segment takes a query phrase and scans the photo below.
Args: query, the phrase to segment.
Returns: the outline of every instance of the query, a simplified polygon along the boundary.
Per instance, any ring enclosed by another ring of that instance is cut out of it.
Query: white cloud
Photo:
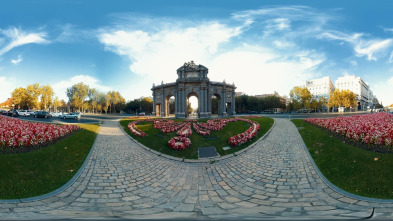
[[[392,51],[389,58],[389,63],[393,63],[393,51]]]
[[[383,28],[385,32],[393,32],[393,28]]]
[[[393,77],[391,77],[387,79],[389,80],[383,80],[374,84],[372,90],[373,90],[373,94],[377,96],[378,100],[385,106],[389,106],[389,105],[393,104],[393,96],[390,95],[392,95],[393,81]]]
[[[393,45],[393,39],[389,38],[390,39],[377,39],[365,40],[361,38],[365,35],[361,33],[348,34],[338,31],[330,31],[321,33],[318,37],[323,38],[335,40],[339,40],[347,42],[352,45],[356,56],[359,57],[367,56],[367,61],[377,61],[377,55],[385,52],[389,48]]]
[[[393,39],[387,39],[383,40],[373,40],[364,42],[362,41],[355,45],[354,49],[358,57],[366,56],[369,61],[373,60],[376,61],[377,59],[375,55],[376,54],[382,52],[388,48],[392,45]]]
[[[336,17],[331,14],[327,14],[310,7],[304,6],[295,6],[270,6],[259,9],[242,11],[232,14],[232,18],[239,20],[249,19],[256,22],[261,20],[261,23],[266,24],[263,31],[265,37],[273,33],[277,30],[281,31],[286,30],[291,31],[288,33],[291,37],[312,38],[319,34],[328,21],[336,19]]]
[[[11,63],[15,64],[19,64],[22,60],[23,62],[23,57],[22,59],[21,54],[20,56],[19,54],[17,59],[13,59],[12,58]]]
[[[275,40],[274,42],[273,40],[273,44],[278,48],[284,48],[293,47],[294,45],[293,43],[286,41]]]
[[[34,43],[41,44],[49,43],[49,41],[45,39],[46,35],[46,33],[26,33],[16,28],[9,28],[11,29],[3,30],[0,29],[0,34],[2,34],[6,36],[9,40],[9,42],[5,47],[1,48],[0,49],[0,56],[1,56],[14,48],[22,45]]]
[[[342,40],[351,43],[355,43],[359,38],[363,36],[363,33],[360,33],[348,34],[338,31],[331,30],[326,32],[321,33],[318,37],[321,38],[325,38],[335,40]]]
[[[4,76],[0,76],[0,86],[1,84],[0,91],[0,103],[4,102],[5,101],[9,98],[11,97],[11,92],[16,88],[15,84],[16,85],[13,79]]]
[[[254,45],[252,46],[238,48],[218,56],[213,61],[210,67],[210,79],[216,79],[220,81],[225,79],[228,84],[234,82],[237,87],[237,91],[243,92],[254,95],[277,92],[282,95],[288,95],[290,90],[297,85],[301,85],[305,79],[311,79],[315,75],[309,72],[310,64],[315,64],[309,57],[307,62],[300,63],[295,60],[291,61],[287,60],[285,61],[278,59],[283,55],[277,54],[266,49]],[[302,59],[306,59],[305,55]]]
[[[80,34],[79,36],[75,33],[76,31],[74,30],[75,26],[76,25],[68,24],[68,23],[61,26],[60,27],[61,33],[56,37],[55,41],[65,43],[70,43],[74,41],[78,36],[80,39]]]
[[[167,20],[163,23],[151,21],[151,25],[144,23],[146,29],[135,23],[135,28],[131,29],[125,25],[116,30],[108,29],[101,29],[98,37],[101,43],[105,45],[105,49],[126,57],[130,59],[130,68],[131,72],[140,76],[140,78],[124,78],[124,88],[120,91],[128,100],[127,94],[136,97],[151,95],[150,87],[153,83],[158,84],[162,81],[166,83],[173,82],[177,79],[176,69],[188,61],[192,60],[209,68],[209,78],[213,81],[224,81],[230,83],[234,82],[239,91],[251,94],[271,93],[276,90],[283,95],[287,95],[294,86],[302,84],[304,80],[311,78],[315,75],[314,70],[326,59],[324,55],[311,50],[299,48],[293,43],[285,40],[276,40],[273,44],[277,47],[292,49],[281,52],[273,52],[269,43],[263,44],[244,39],[242,35],[246,28],[255,28],[248,25],[253,24],[252,19],[245,19],[243,24],[230,26],[217,22],[207,22],[191,25],[185,20],[183,25],[177,21],[171,22]],[[277,20],[278,28],[290,28],[290,23],[286,20]]]
[[[353,60],[350,60],[349,63],[353,66],[357,66],[358,65],[357,61]]]
[[[231,27],[215,22],[211,22],[203,24],[188,27],[184,27],[180,26],[175,23],[173,25],[165,24],[165,28],[161,28],[157,27],[158,31],[150,32],[139,30],[126,30],[106,31],[98,36],[100,41],[105,45],[106,49],[114,52],[118,54],[127,56],[131,61],[130,69],[132,72],[142,76],[154,77],[156,79],[161,77],[163,73],[172,73],[182,64],[186,61],[197,60],[204,63],[211,59],[212,55],[217,53],[219,46],[227,42],[232,38],[240,34],[242,27]]]
[[[291,21],[287,18],[276,18],[267,21],[268,25],[265,27],[268,29],[273,29],[281,31],[286,30],[291,30]]]
[[[56,94],[54,95],[59,97],[59,99],[64,99],[67,103],[68,99],[66,95],[67,88],[69,88],[73,85],[79,83],[83,83],[91,88],[94,88],[100,91],[105,93],[112,89],[111,88],[106,86],[103,86],[100,81],[96,78],[88,75],[76,75],[70,78],[53,84],[53,89],[55,93]]]

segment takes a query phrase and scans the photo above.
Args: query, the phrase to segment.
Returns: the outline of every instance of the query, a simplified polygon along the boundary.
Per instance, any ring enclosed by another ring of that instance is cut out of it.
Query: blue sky
[[[66,100],[65,89],[76,83],[83,82],[104,92],[111,90],[119,91],[127,100],[151,95],[152,83],[171,82],[176,80],[176,69],[184,63],[192,60],[209,68],[209,79],[215,81],[235,82],[238,91],[251,95],[277,92],[281,95],[288,95],[290,90],[304,81],[329,76],[333,82],[340,76],[349,75],[360,76],[369,84],[375,95],[385,105],[393,104],[393,16],[391,12],[393,1],[239,1],[76,1],[14,0],[16,1],[0,1],[0,101],[7,99],[15,88],[35,83],[52,85],[58,97]]]

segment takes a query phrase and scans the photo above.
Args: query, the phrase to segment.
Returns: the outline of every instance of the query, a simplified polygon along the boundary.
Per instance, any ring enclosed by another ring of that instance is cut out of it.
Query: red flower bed
[[[192,134],[191,123],[186,123],[186,125],[177,131],[177,135],[181,136],[186,137],[190,136]]]
[[[80,129],[80,127],[76,125],[60,125],[41,123],[32,122],[15,119],[6,117],[0,115],[0,147],[23,147],[44,145],[54,140],[65,136],[72,132]]]
[[[161,132],[166,133],[170,133],[176,131],[180,129],[186,125],[186,123],[176,123],[172,120],[163,120],[159,119],[154,121],[154,126],[152,126],[156,129],[161,129]]]
[[[209,120],[205,123],[196,122],[196,120],[185,120],[185,122],[180,123],[176,123],[172,120],[159,119],[151,120],[152,119],[145,120],[141,120],[132,122],[128,125],[132,133],[136,135],[142,137],[147,135],[145,133],[136,128],[136,124],[142,121],[154,122],[154,128],[159,129],[164,133],[169,133],[177,131],[177,137],[172,138],[168,141],[168,145],[172,148],[178,150],[182,150],[187,148],[191,143],[190,139],[186,138],[192,134],[191,123],[192,122],[194,128],[197,133],[201,135],[210,135],[212,129],[213,130],[217,131],[221,130],[230,122],[242,121],[250,123],[251,125],[249,129],[242,133],[231,137],[228,141],[230,145],[238,146],[250,140],[258,134],[260,126],[257,122],[252,121],[248,119],[240,118],[229,118],[227,119],[221,119]]]
[[[210,130],[218,131],[223,129],[226,125],[226,124],[230,122],[234,122],[237,121],[237,118],[230,118],[228,119],[221,119],[209,120],[205,123],[197,123],[198,125],[199,126],[204,128]]]
[[[197,133],[204,136],[209,135],[210,135],[210,130],[207,129],[199,126],[198,123],[193,123],[193,127]]]
[[[250,128],[248,129],[244,132],[240,134],[233,136],[229,138],[228,143],[233,146],[239,146],[249,141],[256,136],[260,129],[260,125],[258,123],[247,119],[237,118],[237,120],[243,121],[247,122],[251,124]]]
[[[191,143],[190,139],[186,137],[178,136],[177,137],[171,138],[168,142],[169,147],[176,150],[183,150],[189,147]]]
[[[174,123],[174,121],[172,120],[156,119],[155,118],[153,127],[156,129],[160,129],[167,126],[168,125],[173,125]]]
[[[359,115],[348,117],[338,117],[326,119],[317,119],[315,118],[305,119],[305,121],[323,128],[343,136],[349,139],[354,141],[358,141],[367,144],[371,144],[375,145],[384,146],[389,149],[393,149],[393,115],[385,113],[377,113],[373,114]]]
[[[132,133],[137,136],[139,137],[143,137],[146,136],[146,133],[145,133],[137,128],[136,125],[137,124],[143,121],[146,121],[144,120],[136,120],[138,121],[134,121],[128,124],[128,127],[131,132]]]

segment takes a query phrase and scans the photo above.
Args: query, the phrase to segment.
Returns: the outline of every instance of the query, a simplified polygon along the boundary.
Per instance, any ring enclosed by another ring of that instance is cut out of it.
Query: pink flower
[[[393,115],[385,113],[376,113],[374,114],[357,115],[349,117],[339,117],[327,119],[318,119],[314,118],[306,119],[305,121],[344,136],[349,139],[362,142],[366,144],[372,144],[387,147],[391,149],[393,148],[392,139],[393,141]]]

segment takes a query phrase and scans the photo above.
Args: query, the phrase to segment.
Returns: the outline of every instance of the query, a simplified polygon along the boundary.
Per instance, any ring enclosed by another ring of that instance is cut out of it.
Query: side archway
[[[166,96],[165,103],[165,116],[168,117],[175,114],[176,112],[176,104],[175,106],[176,101],[175,96],[171,94],[170,94]]]

